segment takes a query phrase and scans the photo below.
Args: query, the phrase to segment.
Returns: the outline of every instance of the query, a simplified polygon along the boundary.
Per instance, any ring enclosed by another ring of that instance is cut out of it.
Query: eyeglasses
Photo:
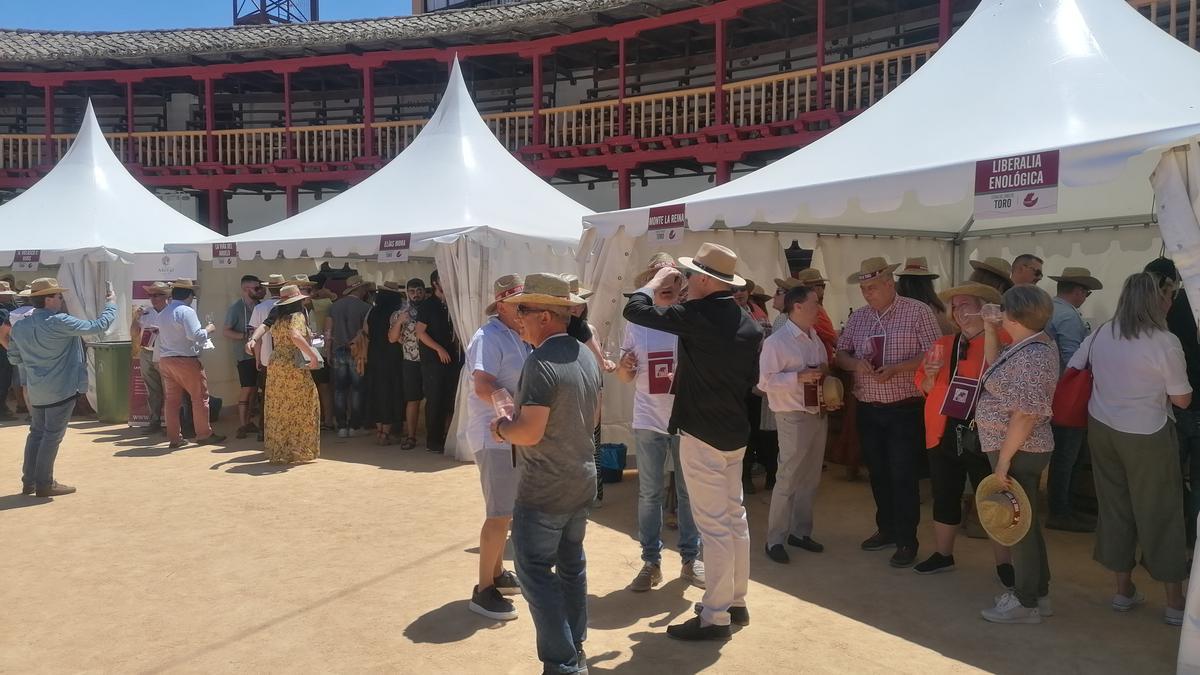
[[[518,314],[521,315],[535,314],[543,312],[547,312],[551,310],[540,308],[535,308],[524,305],[518,305],[517,310]]]

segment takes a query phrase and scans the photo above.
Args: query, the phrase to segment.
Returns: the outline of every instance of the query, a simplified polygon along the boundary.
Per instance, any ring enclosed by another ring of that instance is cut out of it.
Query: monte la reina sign
[[[974,214],[976,219],[1053,214],[1057,212],[1059,173],[1059,150],[990,159],[977,162],[975,172],[975,193]]]

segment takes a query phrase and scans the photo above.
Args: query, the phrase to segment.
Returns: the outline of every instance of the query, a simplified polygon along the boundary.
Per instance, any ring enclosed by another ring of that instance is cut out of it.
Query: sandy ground
[[[0,427],[0,462],[9,477],[0,491],[0,672],[279,672],[538,673],[532,624],[519,598],[520,619],[500,626],[467,612],[482,505],[475,468],[423,452],[373,447],[366,438],[340,440],[326,435],[321,461],[283,471],[268,465],[253,443],[244,440],[219,449],[190,446],[174,452],[119,427],[77,421],[65,440],[56,471],[61,481],[80,487],[77,494],[52,500],[17,496],[23,427]],[[749,604],[753,623],[725,644],[685,644],[667,639],[664,626],[688,616],[702,592],[675,579],[680,558],[669,550],[663,561],[668,583],[646,595],[624,590],[641,564],[635,533],[636,477],[610,486],[588,532],[590,628],[586,645],[592,672],[659,673],[914,673],[984,671],[1011,673],[1169,672],[1173,669],[1180,630],[1161,623],[1163,591],[1139,573],[1150,603],[1124,616],[1110,611],[1108,577],[1090,558],[1091,536],[1049,533],[1056,616],[1039,626],[992,626],[977,615],[998,591],[986,541],[960,539],[957,571],[927,578],[886,566],[888,552],[862,553],[857,543],[871,532],[871,500],[865,482],[846,483],[835,469],[826,472],[818,507],[816,537],[828,547],[820,556],[794,550],[792,565],[774,565],[761,550],[767,495],[749,496],[753,543]],[[932,541],[926,510],[922,537]]]

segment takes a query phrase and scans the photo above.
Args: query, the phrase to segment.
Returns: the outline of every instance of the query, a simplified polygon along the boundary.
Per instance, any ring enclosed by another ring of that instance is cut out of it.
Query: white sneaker
[[[1016,624],[1034,624],[1041,623],[1042,618],[1038,608],[1024,608],[1014,593],[1006,593],[998,597],[995,607],[987,609],[981,611],[981,616],[986,620],[993,623]]]
[[[1038,599],[1038,608],[1040,616],[1045,618],[1054,616],[1054,612],[1049,596],[1043,596]]]
[[[1144,603],[1146,599],[1143,593],[1135,588],[1132,596],[1125,596],[1118,593],[1113,595],[1112,602],[1112,609],[1119,612],[1126,612]]]
[[[704,563],[700,560],[695,560],[688,563],[684,563],[682,567],[680,578],[686,581],[693,586],[699,589],[706,589],[706,581]]]
[[[347,428],[339,428],[337,431],[337,438],[350,438],[350,430]]]

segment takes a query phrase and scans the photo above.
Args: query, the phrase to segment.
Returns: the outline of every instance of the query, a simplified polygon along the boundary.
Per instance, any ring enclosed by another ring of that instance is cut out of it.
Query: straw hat
[[[385,281],[377,290],[388,292],[397,293],[406,293],[406,289],[396,281]]]
[[[1005,489],[994,474],[986,477],[978,486],[975,497],[977,511],[981,524],[991,538],[1002,545],[1011,546],[1019,542],[1028,532],[1032,525],[1033,515],[1031,503],[1023,488],[1014,480],[1010,479],[1011,489]]]
[[[939,299],[944,303],[949,303],[953,297],[965,295],[978,298],[985,303],[996,304],[1001,304],[1001,296],[998,290],[990,286],[975,282],[969,282],[941,291],[938,295]]]
[[[275,304],[276,306],[280,306],[302,301],[309,296],[302,293],[299,286],[294,284],[286,284],[280,288],[279,298]]]
[[[755,284],[751,293],[751,297],[759,299],[764,302],[771,300],[773,296],[767,293],[763,287]]]
[[[301,288],[308,288],[316,285],[307,274],[296,274],[291,277],[291,282],[295,285]]]
[[[142,286],[142,290],[149,294],[164,294],[169,295],[172,289],[171,284],[161,281],[156,281],[147,286]]]
[[[892,274],[901,265],[897,264],[889,264],[883,257],[873,257],[862,261],[858,272],[850,274],[848,278],[848,283],[855,284],[859,284],[866,283],[886,274]]]
[[[562,274],[563,279],[567,281],[570,287],[570,292],[585,300],[591,297],[594,293],[589,289],[581,287],[578,276],[573,274]]]
[[[13,296],[17,295],[17,291],[13,290],[11,284],[7,281],[0,281],[0,296]]]
[[[775,278],[774,282],[777,288],[785,291],[789,291],[797,287],[805,285],[802,281],[797,278],[787,277],[789,278]]]
[[[56,278],[39,278],[32,281],[29,287],[20,294],[24,297],[39,297],[53,295],[69,291],[61,286]]]
[[[1006,260],[996,257],[988,257],[981,261],[973,260],[969,262],[973,269],[986,271],[995,274],[1008,281],[1011,282],[1011,266]]]
[[[348,295],[359,288],[367,284],[360,275],[353,275],[346,280],[346,289],[342,292],[342,296]]]
[[[267,281],[262,284],[264,286],[270,288],[277,288],[281,287],[287,283],[287,280],[283,274],[270,274]]]
[[[192,279],[179,278],[169,284],[172,289],[183,289],[194,290],[198,287]]]
[[[571,292],[569,282],[560,275],[547,273],[534,273],[525,277],[521,291],[503,298],[500,302],[509,303],[526,303],[540,305],[558,306],[567,307],[576,306],[586,303],[582,298]]]
[[[694,257],[679,257],[678,264],[693,272],[700,273],[735,287],[743,286],[746,281],[735,273],[738,259],[736,254],[731,250],[721,245],[704,242]]]
[[[677,267],[675,259],[667,253],[660,252],[654,254],[647,264],[646,269],[638,274],[634,280],[634,285],[639,288],[643,287],[652,279],[659,269],[667,267],[673,268]]]
[[[834,408],[841,407],[844,402],[844,387],[842,382],[838,377],[832,376],[827,376],[822,379],[823,397],[826,407]]]
[[[493,285],[494,297],[494,301],[485,308],[485,315],[491,315],[495,314],[497,304],[510,296],[522,293],[524,280],[522,276],[517,274],[509,274],[496,279]]]
[[[1050,276],[1049,279],[1059,282],[1067,282],[1077,284],[1089,290],[1095,291],[1103,288],[1101,281],[1094,277],[1091,273],[1089,269],[1081,267],[1068,267],[1058,276]]]
[[[905,263],[898,273],[899,276],[917,276],[928,277],[932,279],[937,279],[940,275],[930,271],[926,257],[911,257],[906,259]]]

